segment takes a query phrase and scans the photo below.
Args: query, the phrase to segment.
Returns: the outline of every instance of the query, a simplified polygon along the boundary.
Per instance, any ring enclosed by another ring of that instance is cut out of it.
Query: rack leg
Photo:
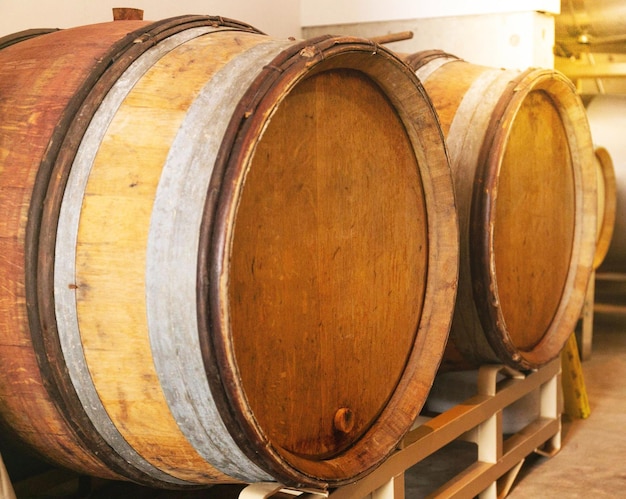
[[[405,495],[404,492],[405,486],[404,477],[404,473],[403,473],[394,477],[388,482],[383,486],[374,491],[371,495],[371,499],[404,499]]]
[[[254,483],[247,486],[241,491],[239,495],[239,499],[266,499],[270,497],[277,492],[281,490],[282,486],[280,484],[274,483],[258,482],[260,483]]]
[[[8,474],[1,455],[0,456],[0,497],[7,499],[16,499],[16,497],[10,478]]]
[[[492,482],[484,491],[479,494],[479,499],[496,499],[498,498],[497,491],[497,482]]]
[[[277,492],[291,493],[298,496],[301,499],[319,499],[320,497],[327,498],[329,495],[328,491],[322,490],[309,490],[303,489],[299,490],[289,489],[283,485],[275,482],[260,482],[247,485],[240,493],[238,497],[240,499],[268,499],[274,496]]]
[[[523,459],[509,471],[498,480],[497,485],[497,495],[498,499],[507,497],[525,461],[525,459]]]
[[[502,440],[501,436],[502,428],[502,412],[498,410],[495,414],[478,426],[477,438],[478,450],[478,461],[485,463],[496,464],[502,458]],[[487,486],[479,495],[479,499],[497,499],[497,480]]]
[[[595,272],[594,270],[590,276],[582,312],[582,319],[580,352],[580,358],[584,361],[590,359],[592,354],[593,326],[594,305],[595,297]]]

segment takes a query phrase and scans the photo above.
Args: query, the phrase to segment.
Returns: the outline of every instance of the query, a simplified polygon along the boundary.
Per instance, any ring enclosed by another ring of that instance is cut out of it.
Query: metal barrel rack
[[[420,418],[395,452],[375,471],[358,482],[329,491],[290,490],[277,483],[253,483],[241,491],[239,499],[266,499],[291,495],[306,499],[317,499],[324,497],[334,499],[403,499],[405,495],[404,472],[455,440],[466,440],[478,445],[478,459],[468,467],[426,497],[433,498],[462,498],[478,496],[482,499],[506,497],[526,457],[535,452],[550,457],[561,449],[561,399],[560,384],[561,366],[558,358],[539,369],[525,374],[501,365],[485,365],[478,369],[478,386],[476,395],[432,418]],[[533,392],[539,396],[539,411],[537,417],[515,434],[504,434],[502,426],[502,410]]]

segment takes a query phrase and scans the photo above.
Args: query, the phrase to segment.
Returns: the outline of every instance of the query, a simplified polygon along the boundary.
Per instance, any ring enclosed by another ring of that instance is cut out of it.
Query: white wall
[[[403,41],[390,43],[385,46],[398,53],[410,54],[424,50],[438,49],[457,56],[475,64],[513,69],[525,69],[529,67],[539,67],[550,68],[554,67],[553,47],[554,43],[554,17],[550,14],[534,12],[505,13],[415,19],[303,27],[303,31],[305,38],[328,33],[339,35],[351,35],[367,38],[408,31],[413,32],[413,38]]]
[[[444,0],[434,1],[398,0],[282,0],[135,0],[127,2],[116,0],[0,0],[0,36],[31,28],[62,28],[112,20],[111,7],[132,7],[144,9],[146,19],[155,20],[182,14],[208,14],[229,17],[251,24],[272,36],[279,37],[293,36],[300,37],[300,26],[311,26],[407,19],[525,11],[540,11],[558,14],[560,10],[560,0]]]
[[[527,11],[538,11],[556,14],[560,13],[560,0],[432,0],[428,1],[410,0],[301,0],[301,26],[310,26],[373,22],[426,18],[518,12]]]
[[[560,13],[560,0],[442,0],[436,1],[396,0],[301,0],[301,20],[304,38],[326,33],[360,36],[367,38],[405,31],[413,32],[413,39],[386,45],[390,49],[398,52],[411,53],[423,50],[440,49],[476,64],[498,67],[524,69],[532,66],[550,68],[554,67],[553,47],[554,43],[554,15]]]
[[[438,48],[480,64],[524,68],[530,66],[553,67],[552,49],[554,38],[553,15],[536,12],[559,12],[561,0],[443,0],[430,2],[411,0],[273,0],[134,0],[130,3],[113,0],[0,0],[0,36],[31,28],[61,28],[113,20],[111,8],[123,6],[144,9],[144,19],[156,20],[183,14],[207,14],[228,17],[251,24],[271,36],[281,38],[292,36],[299,38],[321,33],[352,34],[368,37],[408,29],[416,33],[413,41],[404,45],[388,46],[394,50],[413,51]]]
[[[186,14],[200,14],[217,15],[231,18],[250,24],[271,36],[281,38],[291,36],[300,37],[300,0],[134,0],[130,1],[108,0],[0,0],[0,37],[5,35],[32,28],[66,28],[79,25],[112,21],[112,7],[132,7],[144,10],[144,20],[156,20]]]

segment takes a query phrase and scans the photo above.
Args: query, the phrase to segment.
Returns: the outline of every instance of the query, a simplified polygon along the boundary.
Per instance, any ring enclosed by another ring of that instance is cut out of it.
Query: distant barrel
[[[452,318],[458,275],[458,229],[451,174],[441,131],[434,111],[413,71],[394,54],[364,39],[328,36],[305,41],[273,39],[242,23],[215,17],[187,16],[157,22],[119,21],[58,31],[13,44],[0,51],[0,207],[0,290],[0,394],[2,419],[20,438],[57,463],[92,475],[127,479],[163,487],[274,480],[294,486],[324,487],[353,481],[376,467],[393,451],[420,411],[440,362]]]
[[[608,156],[602,156],[603,160],[599,158],[603,169],[608,167],[609,159],[613,168],[615,195],[615,214],[613,230],[609,245],[598,269],[602,273],[626,274],[626,145],[623,138],[623,131],[626,124],[626,96],[620,95],[596,95],[587,104],[587,113],[594,143],[605,151]],[[607,185],[606,199],[610,204],[610,185]],[[611,213],[606,213],[610,219]]]
[[[581,310],[594,256],[596,231],[596,193],[592,143],[584,107],[573,86],[562,74],[551,70],[531,69],[524,71],[498,69],[475,65],[440,51],[428,51],[406,56],[428,93],[439,116],[449,150],[459,212],[461,262],[458,298],[451,332],[448,359],[460,358],[471,363],[503,362],[521,370],[540,367],[557,356],[574,328]]]

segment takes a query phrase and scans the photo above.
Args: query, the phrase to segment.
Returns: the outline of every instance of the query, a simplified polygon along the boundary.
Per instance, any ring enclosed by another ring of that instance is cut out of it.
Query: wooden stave
[[[171,398],[168,402],[171,408],[163,407],[161,409],[169,415],[170,410],[181,422],[179,424],[183,430],[187,439],[194,443],[194,446],[204,460],[200,460],[198,456],[194,457],[194,461],[189,460],[189,465],[184,465],[182,457],[187,455],[182,452],[188,444],[179,433],[174,434],[175,430],[164,421],[154,422],[155,428],[155,433],[160,439],[169,438],[178,438],[180,442],[180,459],[181,463],[177,465],[175,463],[178,456],[167,454],[164,447],[162,453],[160,449],[153,448],[147,443],[151,440],[146,437],[146,446],[133,435],[133,433],[139,434],[137,421],[131,414],[125,421],[121,419],[123,415],[119,414],[109,394],[103,394],[101,390],[107,389],[102,384],[101,376],[103,373],[98,368],[98,363],[92,360],[96,358],[94,353],[91,353],[91,360],[80,361],[85,367],[81,370],[84,372],[88,366],[95,386],[91,400],[98,397],[103,399],[102,405],[95,412],[97,420],[102,424],[101,428],[105,429],[107,424],[104,419],[108,419],[107,412],[113,421],[112,426],[116,428],[123,428],[121,431],[122,434],[111,440],[111,444],[116,448],[122,449],[122,446],[127,439],[131,447],[135,451],[130,458],[135,465],[141,465],[142,461],[146,460],[154,466],[160,467],[164,470],[169,468],[169,473],[176,475],[184,473],[189,476],[188,480],[193,481],[211,483],[230,481],[255,480],[263,479],[268,481],[271,477],[267,475],[263,474],[258,470],[254,469],[251,464],[246,464],[250,469],[245,472],[241,469],[232,466],[236,465],[242,468],[244,464],[243,456],[239,455],[241,460],[232,464],[230,469],[227,465],[218,466],[217,464],[226,460],[229,456],[224,456],[227,448],[233,456],[237,456],[237,449],[232,446],[225,445],[220,456],[212,455],[207,454],[211,452],[216,453],[215,449],[208,451],[195,443],[199,441],[202,445],[202,435],[194,436],[193,432],[189,432],[189,425],[185,425],[185,421],[190,419],[193,422],[198,423],[198,419],[195,414],[203,414],[205,410],[210,414],[215,414],[215,411],[204,407],[194,414],[190,410],[188,414],[182,413],[177,409],[176,398],[182,398],[186,400],[190,397],[181,397],[180,393],[186,393],[190,388],[185,389],[185,386],[180,384],[172,388],[170,386],[175,384],[180,373],[175,373],[175,376],[170,376],[168,370],[162,366],[167,366],[167,359],[162,359],[163,355],[163,349],[158,340],[159,332],[163,330],[160,324],[160,319],[153,319],[154,310],[159,311],[160,308],[167,308],[168,301],[164,300],[161,304],[157,301],[152,308],[147,310],[148,319],[152,325],[157,325],[156,330],[150,330],[151,343],[153,348],[153,355],[152,357],[155,361],[161,385],[165,391]],[[156,61],[149,60],[145,62],[139,61],[149,70],[144,73],[144,68],[140,67],[136,70],[132,68],[132,72],[129,70],[123,77],[130,76],[132,81],[128,82],[119,80],[116,82],[121,84],[122,89],[129,87],[128,91],[128,97],[132,97],[134,92],[138,89],[142,78],[148,75],[149,71],[157,67],[161,60],[175,53],[178,48],[182,50],[188,50],[188,46],[202,38],[214,38],[218,33],[215,31],[190,39],[181,43],[171,50],[167,47],[163,47],[163,51],[166,55],[159,53],[155,54]],[[71,351],[73,347],[77,349],[81,342],[85,344],[88,340],[92,344],[94,341],[93,326],[84,331],[82,327],[78,328],[71,325],[67,329],[68,333],[73,339],[69,341],[66,350]],[[120,102],[112,105],[108,104],[108,102],[103,114],[105,121],[110,119],[111,123],[107,126],[107,131],[102,134],[102,137],[94,139],[90,137],[89,141],[97,143],[106,139],[106,134],[112,127],[115,119],[118,115],[118,107],[125,95],[122,94],[119,98]],[[91,162],[93,162],[93,158],[88,158],[86,164],[91,170],[81,167],[81,170],[86,170],[85,176],[89,177],[84,180],[85,184],[94,173],[98,172],[95,166],[91,167]],[[85,245],[84,237],[76,235],[78,228],[77,226],[73,231],[67,231],[70,241],[77,239],[77,244]],[[55,282],[55,291],[58,297],[62,296],[64,277],[59,272],[59,277],[58,282]],[[98,358],[102,365],[109,365],[115,361],[111,359],[109,355],[102,353]],[[90,221],[94,213],[86,214],[84,205],[80,212],[81,224],[83,219],[87,218]],[[203,393],[202,395],[191,398],[198,399],[199,406],[206,399],[211,397],[210,393]],[[156,212],[161,198],[165,197],[164,202],[168,202],[167,195],[163,196],[158,193],[155,200],[156,205],[152,209]],[[206,99],[201,99],[200,97],[196,97],[193,104],[194,106],[199,100],[203,100],[199,104],[201,114],[203,111],[202,106],[206,106]],[[93,282],[89,283],[88,277],[83,269],[85,286],[93,288]],[[186,318],[193,322],[194,311],[188,314],[183,314],[183,317],[178,318],[182,320]],[[154,259],[152,255],[153,251],[149,247],[146,251],[147,259]],[[179,136],[176,137],[171,149],[181,150],[176,141],[178,140]],[[77,279],[81,279],[81,275],[77,259],[76,270]],[[135,370],[144,373],[148,373],[143,366],[136,366]],[[153,294],[151,289],[147,289],[146,294],[149,302]],[[180,275],[180,268],[178,259],[174,259],[174,264]],[[184,329],[182,324],[176,324],[171,327],[177,330]],[[163,264],[160,266],[155,264],[154,267],[159,273],[162,273]],[[184,121],[180,133],[184,136],[186,128],[191,129],[192,127],[185,127]],[[192,379],[189,384],[198,384],[203,379]],[[173,161],[169,157],[165,166],[166,170]],[[265,37],[260,37],[261,39],[256,41],[256,43],[264,42],[266,44],[270,43],[265,41]],[[73,268],[68,272],[63,272],[69,277],[74,273]],[[180,368],[185,368],[193,363],[188,361]],[[130,113],[123,116],[127,120],[132,119]],[[66,248],[58,252],[62,253],[68,253],[70,249]],[[129,384],[138,381],[129,376]],[[175,290],[177,289],[175,283],[176,277],[174,277],[174,282],[171,286]],[[190,240],[189,233],[182,241]],[[138,177],[141,183],[146,183],[145,179]],[[169,331],[163,331],[166,337],[170,335]],[[158,241],[161,237],[156,235],[153,239]],[[79,334],[73,331],[72,327],[75,327],[76,331],[81,330]],[[190,340],[186,339],[180,342],[186,344]],[[172,353],[172,358],[178,358],[176,353]],[[77,370],[77,377],[81,376],[80,370]],[[80,191],[77,188],[76,192],[81,192],[85,189],[81,187]],[[102,147],[100,147],[97,154],[101,154]],[[111,335],[111,340],[116,341],[117,339]],[[188,352],[188,356],[192,357],[193,352]],[[133,171],[132,166],[128,166],[128,170]],[[172,180],[164,180],[167,185]],[[96,396],[95,388],[98,388],[98,395]],[[98,169],[103,170],[103,166],[101,164]],[[96,375],[99,376],[100,381],[96,380]],[[161,111],[165,116],[165,110],[161,109]],[[180,198],[187,203],[186,198]],[[147,272],[148,278],[150,278],[150,272]],[[153,288],[158,289],[158,283]],[[186,151],[187,147],[183,147],[182,150]],[[203,161],[203,163],[210,163],[210,161]],[[146,409],[149,409],[150,405],[146,405]],[[119,147],[123,146],[120,140]],[[218,433],[215,424],[215,433]],[[170,145],[166,140],[165,145]],[[172,159],[177,160],[177,155]],[[221,437],[223,442],[226,437]],[[118,153],[123,154],[122,149]],[[199,429],[205,426],[199,425]],[[179,240],[175,239],[173,244]],[[194,147],[189,147],[190,151]],[[119,279],[124,279],[121,275]],[[172,291],[175,295],[177,291]],[[81,299],[86,302],[86,298]],[[136,307],[140,307],[139,302]],[[115,355],[115,351],[112,351],[113,355]],[[158,455],[163,454],[162,458]],[[199,180],[195,179],[197,184]],[[71,213],[72,209],[67,211]],[[68,301],[71,302],[71,296]],[[219,468],[224,470],[220,472]],[[197,49],[195,52],[200,53]],[[131,347],[128,346],[129,352]],[[204,128],[200,131],[204,132]],[[95,153],[93,157],[97,157]],[[186,165],[178,165],[183,167]],[[193,275],[192,271],[189,275]],[[56,302],[60,302],[59,298]],[[114,145],[119,145],[115,142]],[[150,267],[150,262],[147,266]],[[83,285],[78,286],[83,288]],[[150,348],[147,345],[146,349]],[[139,146],[139,139],[137,141]],[[187,144],[190,146],[194,144]],[[174,167],[169,169],[176,169]],[[189,379],[184,377],[182,379]]]
[[[197,470],[185,472],[183,468],[179,469],[173,468],[168,471],[165,465],[159,466],[148,460],[141,453],[137,453],[131,448],[122,453],[131,473],[136,474],[135,469],[140,470],[140,479],[155,482],[160,487],[170,488],[174,486],[182,486],[186,487],[204,485],[213,483],[238,482],[242,481],[241,477],[227,476],[210,463],[204,462],[199,465]],[[252,33],[260,33],[258,30],[240,22],[213,16],[182,16],[178,18],[173,18],[162,21],[157,32],[149,36],[149,45],[147,49],[158,47],[158,45],[171,39],[178,33],[182,34],[190,33],[195,29],[211,28],[215,33],[222,30]],[[142,49],[125,65],[121,65],[114,74],[109,75],[104,92],[116,84],[120,75],[127,70],[128,63],[139,60],[146,52]],[[118,443],[112,447],[116,451],[123,451],[127,447],[123,438],[116,436],[116,430],[109,443]],[[52,192],[57,195],[56,205],[50,205],[55,211],[50,213],[54,216],[58,216],[63,191],[59,189]],[[100,416],[96,421],[106,428],[108,417],[105,412],[100,412]],[[49,287],[59,288],[51,274],[47,274],[50,281],[46,283]],[[41,301],[49,305],[54,300],[47,300],[44,296]],[[99,105],[100,100],[90,103],[95,106]],[[50,233],[51,239],[57,235]],[[191,37],[198,36],[191,33]],[[102,94],[97,96],[102,99]],[[65,169],[69,166],[64,164]]]
[[[84,463],[76,463],[75,460],[70,459],[68,460],[63,454],[63,449],[55,451],[57,454],[57,456],[64,465],[72,467],[73,466],[81,465],[93,471],[99,469],[100,465],[92,462],[90,457],[83,457],[86,456],[82,453],[88,452],[82,445],[79,437],[75,436],[70,432],[70,439],[75,439],[67,446],[76,446],[78,450],[77,451],[79,456],[78,459],[84,461]],[[36,436],[31,436],[26,439],[30,440],[30,444],[36,448],[38,447],[38,442]],[[25,41],[15,46],[18,51],[29,45],[29,41]],[[47,390],[50,384],[45,377],[42,383],[42,390]],[[37,362],[40,363],[45,362],[44,355],[38,354],[37,358]],[[32,246],[25,242],[26,250],[27,254],[32,253]],[[27,319],[23,316],[20,318],[15,317],[16,325],[19,325],[19,322],[23,322]],[[67,425],[71,424],[64,420],[59,421],[55,419],[60,426]],[[6,55],[10,53],[13,47],[9,47],[3,51],[3,55],[9,57]],[[31,305],[29,308],[28,312],[32,312],[32,298],[27,297],[26,299]],[[120,476],[116,473],[110,472],[109,476],[117,478]],[[45,403],[47,395],[47,391],[44,391],[44,395],[42,395],[42,399]],[[28,319],[32,322],[34,320],[36,324],[39,319],[32,318],[32,314]],[[34,339],[28,338],[27,342],[33,341],[33,343],[36,343],[37,339],[33,338]],[[6,412],[3,412],[3,417],[9,418],[12,416],[8,416]],[[27,289],[31,289],[32,294],[32,288],[29,288],[29,284],[26,284]],[[23,183],[28,185],[27,180]],[[60,419],[62,416],[55,416]],[[50,445],[55,445],[53,441]],[[15,251],[19,251],[19,248],[14,250]],[[29,224],[29,227],[32,227],[32,224]],[[19,228],[14,231],[18,232]],[[28,226],[26,231],[28,234]],[[34,199],[38,196],[33,196]],[[23,236],[24,238],[29,237],[27,236]],[[24,436],[22,433],[21,435],[23,438]],[[46,136],[42,139],[45,140]],[[7,410],[5,406],[5,411]],[[28,276],[25,278],[28,279]],[[49,403],[52,405],[52,402]],[[24,266],[26,265],[24,262]],[[30,343],[26,343],[27,345]],[[39,364],[35,364],[36,366]]]

